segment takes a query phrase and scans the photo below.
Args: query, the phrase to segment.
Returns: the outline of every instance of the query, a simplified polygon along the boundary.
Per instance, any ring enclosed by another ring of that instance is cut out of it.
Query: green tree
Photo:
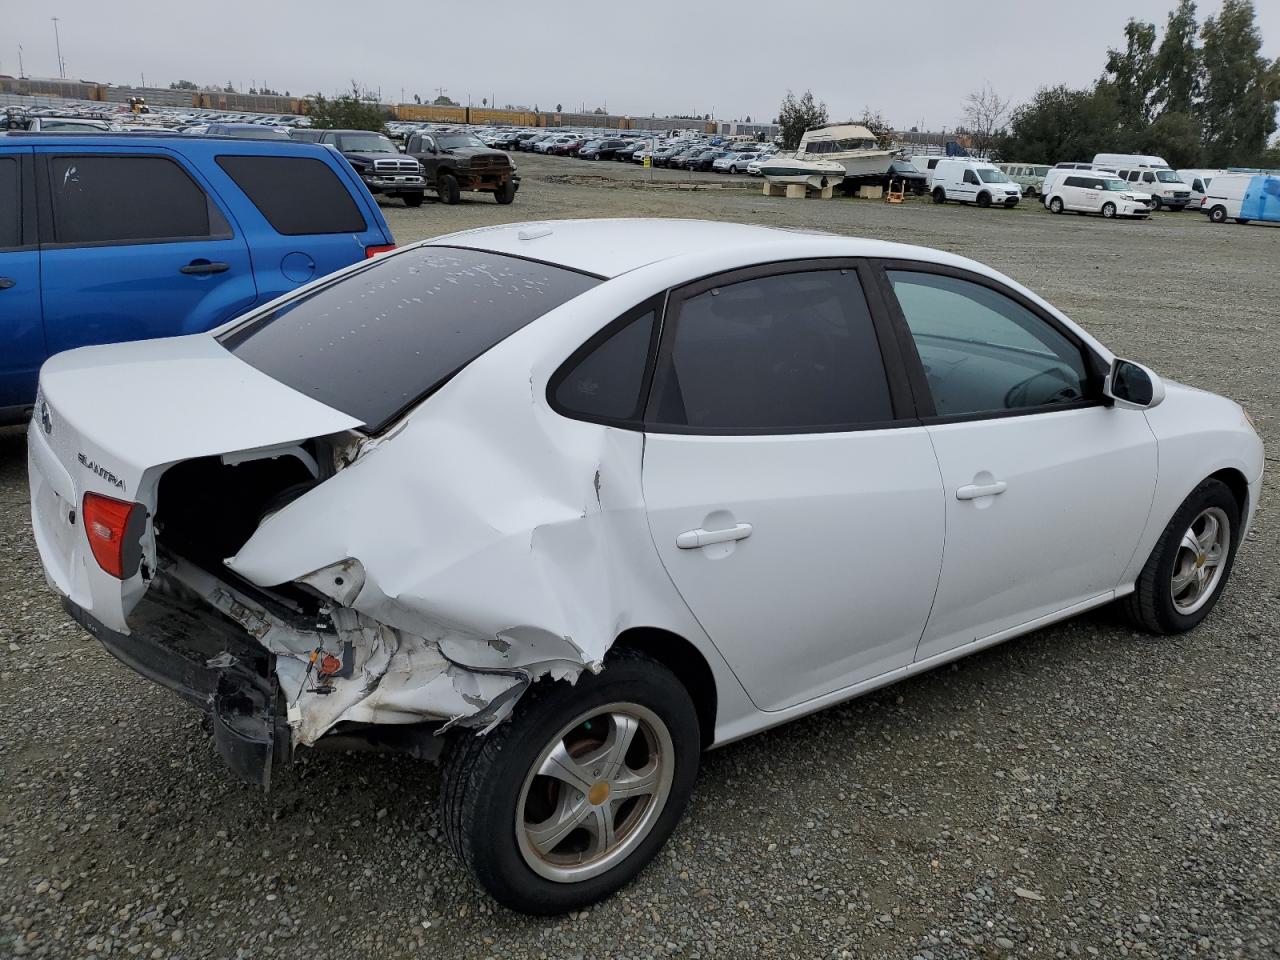
[[[1125,28],[1126,45],[1123,51],[1108,48],[1104,80],[1113,86],[1122,124],[1131,129],[1141,129],[1150,119],[1149,95],[1152,84],[1154,56],[1152,52],[1157,31],[1153,24],[1130,19]]]
[[[789,90],[782,102],[778,116],[783,148],[787,150],[794,150],[798,148],[801,138],[806,130],[826,124],[829,120],[826,104],[815,100],[811,92],[807,90],[799,99]]]
[[[331,99],[319,94],[312,96],[308,113],[312,120],[312,126],[316,128],[381,130],[386,121],[394,117],[366,93],[361,92],[357,83],[353,81],[351,92]]]
[[[1152,103],[1159,111],[1191,115],[1199,95],[1202,68],[1200,51],[1196,43],[1197,30],[1196,7],[1193,0],[1180,0],[1179,4],[1169,15],[1164,36],[1154,56],[1152,67],[1153,86]]]
[[[193,82],[188,80],[180,80],[170,83],[169,89],[178,90],[187,90],[194,91],[198,89],[197,85]]]
[[[1280,63],[1269,63],[1261,54],[1261,37],[1255,22],[1255,10],[1250,0],[1224,0],[1219,16],[1206,19],[1202,29],[1204,74],[1201,118],[1206,163],[1225,165],[1261,155],[1276,128],[1275,107],[1280,95]]]
[[[1199,166],[1201,151],[1199,121],[1194,117],[1184,112],[1166,111],[1138,135],[1136,144],[1140,153],[1163,157],[1173,168],[1186,168]]]
[[[993,152],[1008,160],[1043,163],[1090,160],[1095,153],[1120,149],[1127,145],[1126,135],[1121,129],[1120,108],[1109,84],[1098,84],[1094,90],[1071,89],[1063,85],[1040,89],[1030,102],[1017,108],[1013,113],[1008,132],[998,135],[991,144]]]

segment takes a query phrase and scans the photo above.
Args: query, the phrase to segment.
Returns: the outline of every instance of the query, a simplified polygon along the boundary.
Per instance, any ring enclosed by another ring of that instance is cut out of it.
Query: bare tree
[[[1010,102],[1000,97],[988,83],[984,88],[967,96],[965,100],[964,115],[974,152],[979,155],[986,156],[995,137],[1003,131],[1010,114]]]

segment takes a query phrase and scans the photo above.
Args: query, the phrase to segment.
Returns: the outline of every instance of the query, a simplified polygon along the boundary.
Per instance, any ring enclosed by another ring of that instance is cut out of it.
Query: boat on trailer
[[[819,190],[838,185],[845,177],[845,169],[840,163],[805,155],[800,152],[793,154],[777,154],[760,165],[760,173],[770,183],[783,185],[790,184],[804,184],[808,189]]]
[[[894,151],[880,147],[874,133],[864,125],[848,123],[826,125],[806,130],[801,139],[798,152],[806,155],[810,158],[841,163],[847,177],[852,178],[885,175],[894,158]]]

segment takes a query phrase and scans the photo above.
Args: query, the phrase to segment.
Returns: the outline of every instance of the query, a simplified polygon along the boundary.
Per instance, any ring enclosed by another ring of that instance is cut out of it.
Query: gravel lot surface
[[[1050,215],[1034,204],[1013,211],[862,201],[786,201],[723,186],[731,178],[658,173],[651,188],[639,167],[519,156],[524,185],[512,207],[473,195],[458,206],[383,207],[400,242],[505,220],[603,216],[703,217],[811,227],[937,246],[986,261],[1045,295],[1120,353],[1144,360],[1169,377],[1236,397],[1250,410],[1269,444],[1271,478],[1258,520],[1218,610],[1190,636],[1158,639],[1132,632],[1108,610],[1011,642],[954,665],[707,755],[695,798],[669,846],[639,880],[615,898],[575,917],[533,920],[494,907],[448,852],[438,830],[437,771],[407,758],[315,754],[285,772],[269,796],[233,781],[217,760],[194,712],[120,665],[63,615],[43,580],[30,533],[22,432],[0,430],[0,904],[0,956],[97,957],[519,958],[626,957],[1280,957],[1280,527],[1274,466],[1280,446],[1280,229],[1210,224],[1196,213],[1160,214],[1148,223]]]

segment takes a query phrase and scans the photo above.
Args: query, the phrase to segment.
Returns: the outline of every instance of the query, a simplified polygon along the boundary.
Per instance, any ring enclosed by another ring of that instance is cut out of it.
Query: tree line
[[[1031,101],[1013,110],[1006,128],[991,133],[990,150],[1002,158],[1042,162],[1089,159],[1098,151],[1160,155],[1175,167],[1280,166],[1280,145],[1267,145],[1277,128],[1276,107],[1280,97],[1280,59],[1269,61],[1261,53],[1262,41],[1251,0],[1224,0],[1220,13],[1199,24],[1194,0],[1181,0],[1167,17],[1162,37],[1154,24],[1132,19],[1126,24],[1124,47],[1108,50],[1105,72],[1090,89],[1073,89],[1064,85],[1041,88]]]

